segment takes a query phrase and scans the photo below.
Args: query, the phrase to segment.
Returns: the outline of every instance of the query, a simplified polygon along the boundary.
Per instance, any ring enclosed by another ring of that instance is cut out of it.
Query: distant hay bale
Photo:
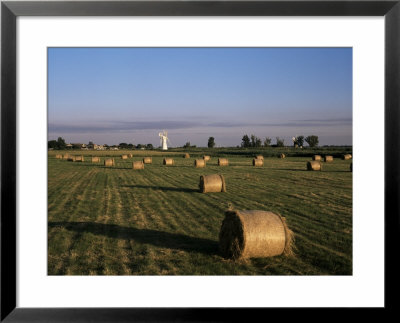
[[[210,160],[211,157],[207,155],[204,155],[203,158],[206,162]]]
[[[254,158],[264,160],[264,156],[262,155],[258,155]]]
[[[92,163],[96,163],[100,162],[100,157],[92,157],[91,160]]]
[[[270,257],[283,254],[287,256],[293,254],[294,233],[287,226],[285,218],[272,212],[257,210],[245,210],[243,211],[229,210],[225,212],[225,217],[222,223],[219,235],[219,248],[223,257],[235,259],[244,258],[251,258]]]
[[[333,156],[325,156],[324,159],[325,162],[333,162]]]
[[[190,155],[187,153],[186,152],[183,156],[183,158],[190,158]]]
[[[128,157],[131,158],[133,157],[133,154],[128,154]]]
[[[56,154],[55,157],[57,159],[61,159],[64,157],[60,154]]]
[[[228,159],[224,158],[219,158],[218,161],[218,165],[221,166],[228,166],[229,164],[229,163]]]
[[[215,192],[226,192],[226,187],[225,180],[223,176],[224,175],[215,174],[213,175],[208,175],[204,176],[204,175],[200,176],[200,179],[199,188],[202,193]]]
[[[164,158],[163,160],[163,164],[166,165],[174,165],[174,160],[171,158]]]
[[[73,161],[78,162],[84,162],[84,157],[81,155],[77,156],[75,156],[75,160]]]
[[[70,156],[69,154],[64,154],[63,157],[63,159],[68,160]]]
[[[312,158],[313,161],[321,161],[322,159],[323,158],[319,155],[314,155]]]
[[[196,159],[194,162],[194,166],[197,168],[202,168],[206,167],[206,163],[204,159]]]
[[[312,171],[322,171],[322,163],[321,165],[320,161],[308,161],[307,164],[307,170]]]
[[[279,156],[279,158],[285,158],[286,157],[284,153],[281,153]]]
[[[121,159],[126,160],[124,159],[128,159],[128,155],[124,154],[126,155],[122,155],[121,158]]]
[[[142,161],[134,161],[132,164],[132,168],[135,170],[140,169],[144,169],[144,162]]]
[[[352,155],[350,154],[344,154],[342,157],[343,160],[350,160],[352,157]]]
[[[109,166],[107,167],[115,166],[115,162],[114,158],[106,158],[104,161],[104,166]]]
[[[352,162],[350,165],[350,172],[352,172]]]
[[[152,157],[146,157],[144,158],[143,159],[143,163],[146,164],[151,164],[152,162]]]
[[[258,167],[262,167],[264,163],[264,160],[259,158],[254,158],[253,161],[253,166]]]
[[[75,160],[75,156],[69,155],[68,154],[67,161],[71,161],[74,162]]]

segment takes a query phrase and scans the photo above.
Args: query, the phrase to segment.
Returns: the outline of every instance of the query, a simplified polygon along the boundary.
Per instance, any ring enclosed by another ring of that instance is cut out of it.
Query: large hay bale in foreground
[[[151,164],[152,162],[152,157],[146,157],[144,158],[143,159],[143,163],[146,164]]]
[[[314,155],[312,158],[313,161],[321,161],[322,159],[323,158],[319,155]]]
[[[345,154],[342,156],[342,160],[350,160],[352,157],[352,155],[350,154]]]
[[[190,155],[187,153],[186,152],[183,156],[183,158],[190,158]]]
[[[197,168],[204,168],[206,165],[206,163],[204,159],[196,159],[194,162],[194,166]]]
[[[204,155],[203,158],[206,162],[210,160],[211,157],[207,155]]]
[[[121,159],[126,160],[124,159],[128,159],[128,155],[123,155],[122,154]]]
[[[264,160],[264,159],[263,155],[258,155],[254,158],[259,159]]]
[[[84,158],[83,155],[78,155],[80,156],[75,156],[75,160],[73,161],[78,162],[84,162]]]
[[[134,170],[143,169],[144,169],[144,162],[142,161],[136,161],[132,163],[132,167]]]
[[[115,162],[114,158],[106,158],[104,161],[104,166],[109,166],[107,167],[115,166]]]
[[[279,215],[271,212],[258,210],[246,210],[242,211],[232,210],[225,211],[225,218],[222,223],[219,235],[219,246],[221,254],[225,257],[234,259],[245,258],[268,257],[275,256],[283,254],[288,255],[292,255],[293,233],[287,226],[285,219]]]
[[[258,167],[262,167],[264,163],[264,160],[259,158],[254,158],[253,161],[253,166]]]
[[[226,187],[225,180],[223,176],[224,175],[215,174],[213,175],[204,175],[200,176],[200,179],[199,188],[202,193],[215,192],[226,192]]]
[[[164,158],[163,160],[163,164],[166,165],[174,165],[174,160],[171,158]]]
[[[312,171],[322,171],[322,163],[321,165],[320,161],[308,161],[307,164],[307,170]]]
[[[325,162],[333,162],[333,156],[325,156],[324,159]]]
[[[285,158],[286,157],[284,153],[281,153],[279,156],[279,158]]]
[[[224,158],[219,158],[218,161],[218,165],[221,166],[228,166],[229,164],[229,163],[228,159]]]
[[[92,157],[91,160],[92,163],[96,163],[100,162],[100,157]]]

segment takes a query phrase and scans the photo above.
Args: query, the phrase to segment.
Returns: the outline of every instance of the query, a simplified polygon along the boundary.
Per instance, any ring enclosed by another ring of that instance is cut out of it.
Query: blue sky
[[[187,142],[199,146],[206,146],[209,137],[214,136],[217,146],[233,146],[240,145],[243,134],[254,134],[262,139],[269,136],[274,144],[277,136],[285,139],[285,144],[290,144],[293,136],[319,135],[320,145],[352,145],[352,48],[48,48],[48,125],[49,140],[62,136],[67,142],[86,143],[90,141],[100,144],[117,144],[123,142],[159,145],[158,132],[167,130],[172,146],[181,146]]]

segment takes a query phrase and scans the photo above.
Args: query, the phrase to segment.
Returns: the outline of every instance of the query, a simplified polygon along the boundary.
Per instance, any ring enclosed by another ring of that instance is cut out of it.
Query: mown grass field
[[[71,154],[102,156],[101,163],[92,164],[89,157],[82,163],[55,159],[56,150],[49,152],[48,163],[48,275],[352,275],[352,174],[349,170],[350,160],[334,159],[333,163],[323,163],[323,171],[306,171],[306,163],[311,157],[265,158],[264,167],[258,168],[252,166],[252,154],[227,154],[231,165],[224,167],[217,166],[217,157],[208,151],[196,150],[195,154],[202,157],[203,153],[213,156],[206,167],[197,169],[193,165],[195,158],[183,159],[183,152],[162,152],[154,151],[112,152],[76,151]],[[230,206],[240,210],[264,210],[278,213],[287,218],[288,225],[295,235],[295,257],[281,256],[234,261],[225,259],[218,253],[218,235],[225,210]],[[223,174],[228,188],[226,193],[200,193],[198,188],[200,175]],[[153,157],[153,163],[145,166],[145,170],[132,170],[132,161],[140,160],[146,155]],[[116,167],[103,167],[104,155],[115,155]],[[175,166],[162,165],[163,156],[175,157]],[[123,153],[133,153],[134,157],[127,160],[117,158]]]

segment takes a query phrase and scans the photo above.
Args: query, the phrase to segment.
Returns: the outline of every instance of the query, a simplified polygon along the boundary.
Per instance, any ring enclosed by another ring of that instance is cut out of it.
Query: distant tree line
[[[284,139],[279,137],[275,137],[277,143],[273,144],[271,138],[267,137],[262,141],[260,138],[252,134],[251,133],[250,138],[246,133],[242,138],[241,148],[242,147],[246,148],[251,147],[257,147],[255,148],[262,147],[284,147]],[[305,137],[303,136],[299,136],[295,138],[294,142],[295,146],[303,146],[304,141],[311,147],[317,147],[319,142],[318,136],[313,135]]]

